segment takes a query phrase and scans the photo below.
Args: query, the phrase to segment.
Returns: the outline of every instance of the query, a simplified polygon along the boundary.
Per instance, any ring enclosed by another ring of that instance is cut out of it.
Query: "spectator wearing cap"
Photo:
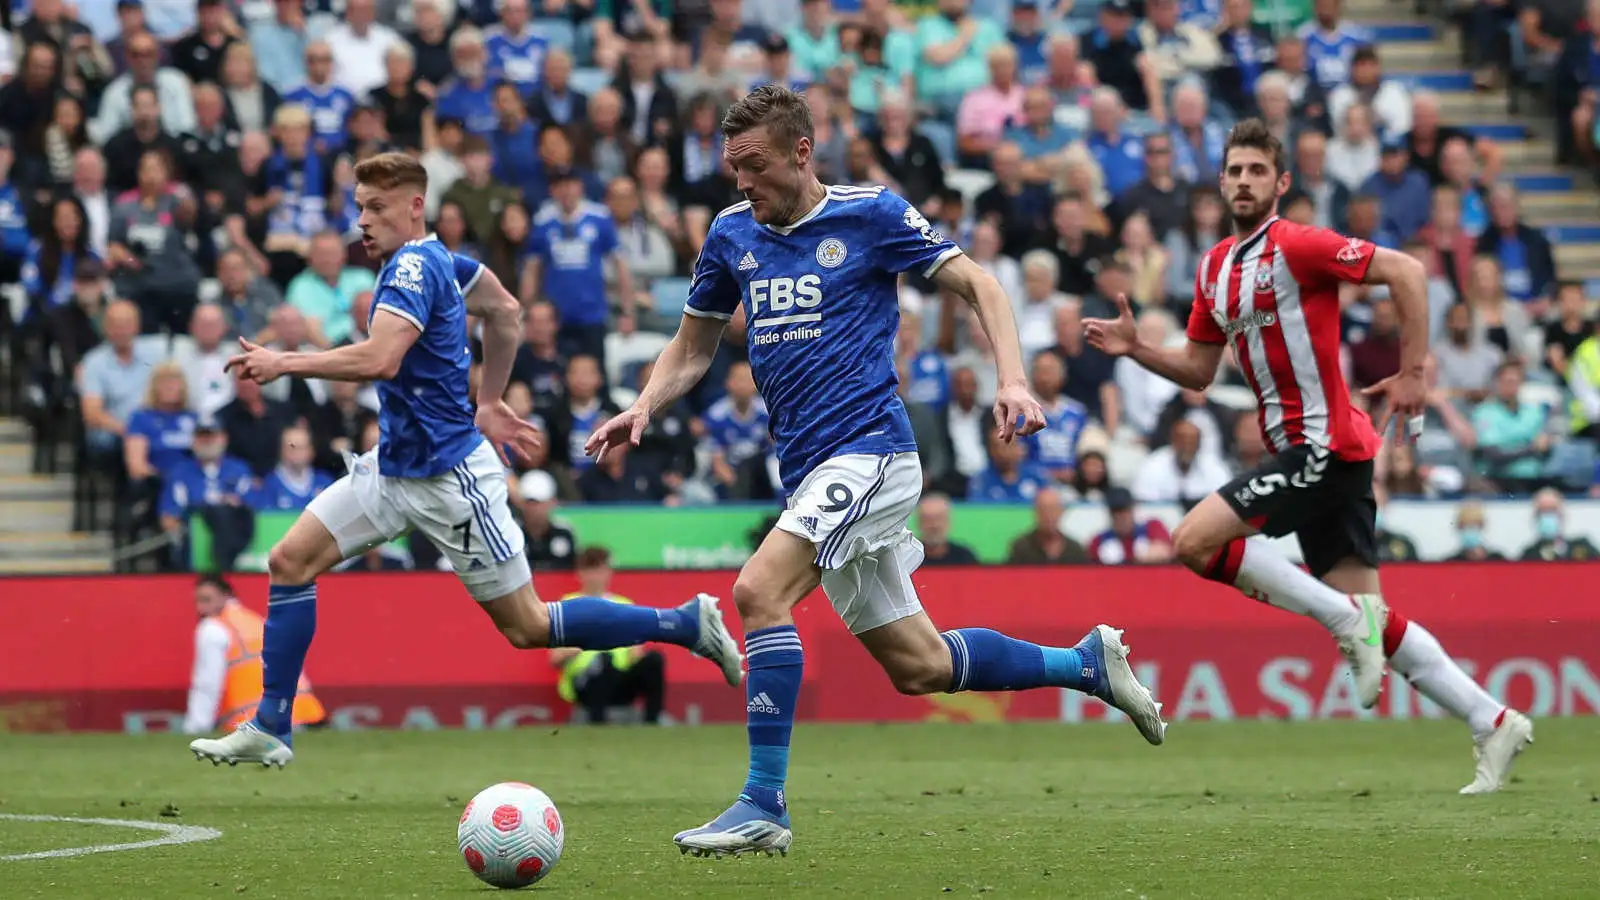
[[[344,15],[341,21],[326,33],[325,40],[335,57],[334,81],[354,97],[362,97],[383,84],[386,79],[384,56],[390,46],[400,42],[400,36],[388,27],[376,22],[375,0],[346,0]]]
[[[305,7],[301,0],[273,0],[274,12],[272,18],[257,20],[249,27],[249,40],[255,57],[259,62],[259,78],[280,93],[293,89],[306,81],[305,55],[311,38],[307,27]]]
[[[1139,522],[1135,513],[1135,498],[1127,489],[1113,488],[1106,492],[1111,527],[1093,537],[1087,549],[1090,560],[1104,565],[1141,564],[1158,564],[1173,561],[1172,536],[1161,521],[1151,518]]]
[[[1382,227],[1403,243],[1417,234],[1428,221],[1431,203],[1429,184],[1426,175],[1410,167],[1410,155],[1402,135],[1390,135],[1383,140],[1379,171],[1370,177],[1361,189],[1362,193],[1377,197],[1382,207]]]
[[[966,94],[960,103],[956,121],[956,132],[958,156],[957,164],[964,167],[981,167],[1009,127],[1021,121],[1023,111],[1024,89],[1018,79],[1017,50],[1008,43],[994,44],[986,54],[990,77],[989,82]]]
[[[217,419],[199,419],[193,435],[193,455],[180,460],[163,484],[158,510],[162,530],[174,539],[174,559],[182,569],[187,547],[178,539],[193,517],[201,516],[211,533],[214,560],[209,561],[219,570],[231,569],[234,559],[249,545],[253,532],[254,516],[245,500],[255,488],[252,471],[244,461],[229,454],[230,440]],[[272,448],[275,456],[277,446],[275,442]]]
[[[605,289],[604,270],[608,264],[615,267],[618,297],[623,305],[618,327],[625,333],[632,333],[636,298],[631,275],[620,255],[616,228],[607,207],[584,199],[582,183],[575,171],[569,169],[549,172],[553,198],[535,215],[529,241],[530,256],[525,268],[521,293],[525,297],[541,297],[553,301],[559,316],[558,345],[565,355],[588,354],[603,364],[609,305]]]
[[[800,21],[784,32],[796,71],[815,81],[820,81],[842,61],[842,54],[839,39],[839,31],[830,0],[800,0]]]
[[[191,32],[171,45],[172,66],[187,76],[194,85],[218,81],[226,49],[239,39],[234,34],[237,28],[223,0],[196,0],[196,26]]]
[[[573,63],[571,55],[563,49],[553,48],[544,56],[543,77],[528,100],[529,115],[535,123],[541,126],[553,124],[568,128],[574,127],[587,120],[589,97],[571,86]]]
[[[1181,19],[1182,0],[1151,0],[1147,4],[1147,18],[1137,28],[1135,34],[1148,59],[1158,81],[1163,85],[1171,85],[1190,72],[1204,76],[1222,62],[1222,52],[1216,38],[1207,28]]]
[[[283,103],[302,107],[310,115],[314,150],[319,155],[332,154],[346,144],[346,120],[356,104],[355,94],[334,81],[334,54],[326,41],[315,41],[307,46],[305,54],[307,76],[304,83],[283,93]]]
[[[1385,140],[1392,137],[1403,138],[1412,128],[1412,108],[1411,99],[1406,89],[1401,83],[1391,79],[1384,79],[1381,64],[1376,49],[1369,45],[1358,49],[1352,58],[1350,80],[1329,92],[1329,114],[1334,122],[1341,121],[1345,110],[1354,103],[1363,103],[1371,108],[1377,133]]]
[[[34,43],[24,45],[20,75],[0,88],[0,127],[9,132],[18,145],[16,149],[36,155],[42,151],[42,133],[52,114],[55,95],[61,90],[57,50],[49,43]]]
[[[1252,0],[1222,0],[1218,17],[1217,34],[1223,59],[1212,77],[1216,98],[1234,110],[1252,110],[1257,79],[1272,67],[1275,53],[1271,29],[1266,25],[1252,22]]]
[[[137,87],[148,87],[155,91],[161,131],[172,137],[194,129],[195,120],[190,84],[187,77],[176,68],[160,66],[160,46],[153,35],[139,35],[128,43],[129,71],[113,80],[100,96],[99,114],[89,128],[91,137],[98,143],[104,143],[121,130],[133,124],[135,117],[133,93]]]
[[[91,250],[82,207],[71,197],[55,199],[50,205],[48,231],[28,244],[19,269],[19,279],[29,299],[29,310],[49,311],[66,303],[71,299],[74,269],[92,260],[98,262],[100,258]]]
[[[806,73],[796,72],[793,66],[793,58],[788,40],[781,33],[768,33],[762,42],[763,60],[762,70],[749,84],[750,89],[767,84],[776,84],[802,94],[812,84],[812,78]]]
[[[1061,522],[1065,514],[1064,502],[1060,491],[1053,487],[1044,487],[1033,497],[1034,525],[1032,529],[1012,542],[1006,562],[1014,565],[1078,564],[1090,562],[1090,558],[1083,546],[1066,535],[1061,529]]]
[[[140,315],[137,305],[126,301],[116,301],[107,306],[103,322],[105,341],[85,354],[78,378],[80,408],[90,451],[103,459],[114,454],[119,471],[121,467],[120,441],[126,432],[126,422],[141,402],[152,370],[165,357],[165,348],[154,343],[139,341]]]
[[[1135,29],[1134,9],[1131,0],[1107,0],[1099,8],[1098,25],[1083,37],[1082,52],[1085,60],[1093,65],[1100,84],[1114,88],[1129,108],[1142,111],[1150,110],[1157,120],[1161,120],[1162,97],[1156,68],[1144,53],[1145,49]]]
[[[333,483],[333,478],[324,472],[313,468],[314,450],[310,431],[303,426],[297,425],[283,431],[279,453],[279,463],[247,497],[248,504],[258,512],[272,510],[302,510],[319,494]]]
[[[947,118],[953,115],[963,97],[988,82],[987,53],[992,47],[1006,41],[1000,25],[992,19],[971,15],[969,0],[938,0],[938,15],[927,15],[918,20],[915,32],[917,59],[915,78],[918,101],[929,104]]]
[[[499,121],[493,102],[493,84],[488,78],[486,53],[480,32],[470,27],[464,27],[457,30],[450,40],[450,52],[455,74],[438,88],[434,103],[435,116],[459,120],[468,134],[485,138],[493,132]]]
[[[557,498],[557,483],[550,473],[536,469],[523,474],[512,482],[512,492],[518,498],[526,542],[526,555],[532,569],[536,571],[567,571],[574,567],[577,551],[577,541],[571,529],[552,520]]]

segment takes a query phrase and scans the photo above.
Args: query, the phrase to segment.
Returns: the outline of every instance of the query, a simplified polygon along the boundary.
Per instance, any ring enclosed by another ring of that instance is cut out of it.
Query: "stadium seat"
[[[611,385],[632,384],[632,375],[636,374],[638,367],[657,358],[670,339],[665,335],[636,329],[633,334],[608,333],[604,340],[606,360],[606,378]]]
[[[995,177],[991,172],[973,169],[954,169],[946,172],[946,186],[960,192],[967,207],[971,208],[977,197],[992,186],[995,182]]]
[[[530,23],[529,28],[534,33],[544,37],[552,49],[560,49],[570,54],[576,45],[576,32],[572,23],[561,19],[541,18]]]
[[[690,287],[690,278],[662,278],[654,281],[651,289],[654,311],[659,315],[667,317],[675,321],[682,313],[683,306]]]
[[[590,96],[611,83],[611,76],[603,70],[594,68],[575,68],[572,73],[570,83],[572,90]]]

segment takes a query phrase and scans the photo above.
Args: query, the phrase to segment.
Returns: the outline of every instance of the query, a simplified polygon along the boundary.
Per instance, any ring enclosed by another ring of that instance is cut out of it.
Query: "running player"
[[[961,297],[975,310],[995,349],[1000,382],[993,415],[1004,441],[1038,431],[1045,415],[1026,387],[1016,326],[1002,288],[903,199],[884,189],[822,185],[813,168],[813,125],[805,99],[787,89],[767,84],[733,105],[722,122],[727,161],[746,199],[715,218],[697,263],[679,332],[663,351],[637,403],[596,430],[586,445],[591,454],[638,442],[653,416],[690,390],[706,372],[727,321],[742,303],[746,315],[751,366],[770,416],[789,506],[735,581],[733,595],[744,625],[749,667],[746,686],[750,768],[737,802],[709,824],[676,835],[679,849],[699,855],[758,851],[786,853],[792,839],[784,788],[804,655],[790,609],[820,584],[841,618],[904,694],[1060,687],[1084,691],[1128,713],[1147,741],[1159,745],[1165,728],[1157,704],[1131,672],[1119,631],[1100,624],[1072,648],[1044,647],[977,627],[939,633],[921,607],[910,577],[924,556],[906,524],[922,490],[922,475],[907,413],[898,397],[893,348],[899,324],[897,274],[916,269]]]
[[[379,382],[381,440],[374,450],[354,460],[348,473],[315,499],[269,555],[270,589],[263,648],[264,690],[255,718],[220,739],[199,739],[189,745],[198,758],[282,766],[293,760],[289,711],[315,626],[316,578],[336,564],[416,528],[444,551],[463,584],[513,646],[612,649],[654,640],[686,646],[717,664],[731,686],[741,681],[739,649],[724,625],[716,598],[702,594],[677,609],[656,610],[587,597],[545,605],[533,590],[522,530],[512,521],[507,501],[506,448],[523,457],[540,439],[502,400],[521,333],[521,307],[490,272],[452,253],[425,232],[423,213],[426,173],[420,164],[403,154],[385,152],[356,166],[356,200],[364,249],[385,261],[369,318],[368,341],[320,353],[279,353],[241,340],[244,350],[227,364],[262,384],[284,376]],[[484,321],[484,361],[475,417],[468,399],[469,352],[466,323],[469,313]]]
[[[1379,698],[1386,660],[1428,698],[1468,723],[1475,741],[1476,777],[1460,793],[1490,793],[1503,786],[1514,757],[1532,741],[1532,724],[1525,716],[1500,704],[1468,676],[1422,626],[1389,609],[1380,594],[1373,483],[1374,458],[1391,421],[1416,437],[1426,393],[1422,373],[1429,347],[1424,268],[1409,256],[1321,228],[1302,226],[1277,218],[1277,203],[1291,184],[1282,146],[1259,119],[1247,119],[1234,126],[1226,145],[1220,188],[1232,214],[1235,231],[1200,259],[1186,345],[1166,349],[1141,342],[1126,297],[1118,297],[1119,319],[1085,321],[1089,343],[1114,356],[1128,356],[1146,368],[1187,388],[1203,391],[1212,381],[1228,344],[1258,400],[1258,418],[1271,458],[1206,498],[1186,515],[1174,533],[1175,554],[1200,576],[1234,586],[1249,597],[1314,619],[1333,635],[1352,668],[1360,703],[1370,709]],[[1340,367],[1340,282],[1387,285],[1402,326],[1400,372],[1363,391],[1385,407],[1385,426],[1376,430],[1366,414],[1351,405]],[[1254,534],[1297,535],[1310,575],[1265,542],[1246,540]]]

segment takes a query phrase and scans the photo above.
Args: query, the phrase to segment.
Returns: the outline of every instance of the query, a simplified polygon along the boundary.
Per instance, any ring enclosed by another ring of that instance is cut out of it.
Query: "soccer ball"
[[[490,786],[476,795],[462,812],[458,827],[458,846],[468,867],[481,880],[496,887],[511,889],[526,887],[543,879],[558,863],[564,847],[564,827],[559,813],[550,798],[540,790],[522,782],[507,782]]]

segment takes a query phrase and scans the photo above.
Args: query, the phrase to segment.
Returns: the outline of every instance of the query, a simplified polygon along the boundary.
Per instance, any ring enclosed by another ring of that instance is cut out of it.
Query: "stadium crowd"
[[[516,473],[513,494],[526,502],[699,504],[780,497],[763,407],[745,358],[742,316],[735,316],[706,382],[651,426],[641,447],[596,465],[580,448],[596,421],[629,402],[677,319],[692,262],[716,212],[737,198],[721,156],[720,111],[753,85],[778,81],[806,94],[816,122],[816,162],[824,182],[890,185],[995,275],[1013,299],[1034,387],[1050,415],[1045,432],[1012,446],[987,437],[995,375],[989,347],[963,305],[913,277],[903,285],[898,363],[930,490],[958,500],[1033,502],[1045,488],[1066,499],[1193,503],[1266,452],[1232,363],[1210,393],[1189,392],[1086,346],[1080,321],[1109,313],[1117,293],[1132,298],[1146,340],[1182,341],[1198,256],[1229,231],[1216,186],[1225,131],[1237,117],[1259,114],[1285,143],[1295,179],[1282,213],[1414,254],[1428,265],[1434,352],[1428,431],[1416,446],[1386,449],[1378,476],[1391,496],[1589,489],[1600,428],[1600,348],[1583,285],[1561,280],[1544,234],[1524,222],[1496,144],[1441,123],[1439,98],[1386,75],[1380,46],[1342,17],[1340,0],[1077,0],[939,0],[931,9],[874,0],[112,0],[12,0],[0,68],[0,283],[22,286],[5,326],[33,418],[80,417],[85,458],[118,481],[126,538],[143,523],[178,535],[188,516],[204,514],[217,534],[248,534],[249,510],[299,508],[375,438],[376,393],[368,386],[286,380],[260,387],[222,373],[237,336],[284,349],[328,347],[364,339],[377,266],[353,239],[353,163],[378,150],[415,151],[429,170],[428,216],[441,242],[478,258],[531,304],[508,400],[549,434],[539,478]],[[1482,0],[1467,11],[1468,57],[1483,81],[1532,67],[1549,80],[1571,159],[1593,158],[1600,3]],[[1345,365],[1357,390],[1394,372],[1399,361],[1396,311],[1379,291],[1350,286],[1344,298]]]

